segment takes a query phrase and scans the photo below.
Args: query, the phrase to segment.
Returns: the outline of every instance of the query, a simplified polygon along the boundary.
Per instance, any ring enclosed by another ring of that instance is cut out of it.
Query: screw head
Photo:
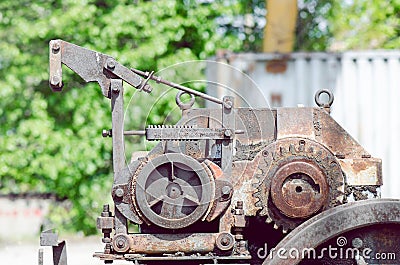
[[[60,80],[59,76],[55,75],[53,76],[52,77],[50,81],[51,85],[56,86],[60,83],[61,80]]]
[[[143,88],[142,90],[148,93],[150,93],[152,91],[152,87],[148,84],[146,84]]]
[[[221,240],[221,243],[223,246],[227,246],[229,243],[229,239],[227,237],[223,237]]]
[[[225,251],[231,249],[234,245],[234,241],[235,241],[232,235],[228,233],[224,232],[219,235],[218,234],[217,241],[217,247],[221,250]]]
[[[108,59],[107,62],[107,67],[108,69],[113,70],[114,69],[116,65],[115,66],[115,61],[112,59]]]
[[[228,197],[230,195],[231,191],[232,190],[230,186],[226,185],[227,186],[223,186],[221,190],[222,196],[224,197]]]
[[[116,87],[115,87],[111,90],[115,93],[119,93],[120,90]]]
[[[60,45],[59,42],[53,42],[52,45],[52,51],[53,53],[57,53],[60,49]]]
[[[125,242],[124,241],[120,239],[120,240],[117,241],[117,246],[121,248],[124,246]]]
[[[354,238],[352,241],[352,243],[353,247],[357,248],[361,248],[363,246],[363,242],[362,239],[358,238]]]
[[[102,129],[102,136],[105,137],[109,136],[109,131],[104,129],[103,131]]]
[[[227,99],[225,99],[223,103],[225,108],[230,109],[232,108],[233,104],[233,102],[231,100]]]
[[[232,131],[230,129],[226,129],[224,132],[224,135],[227,137],[231,137],[232,135]]]
[[[123,198],[124,192],[122,188],[118,188],[115,192],[115,194],[116,196],[121,198],[122,196]]]

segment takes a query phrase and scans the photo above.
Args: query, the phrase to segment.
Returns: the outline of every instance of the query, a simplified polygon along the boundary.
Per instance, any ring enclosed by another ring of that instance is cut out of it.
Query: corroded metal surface
[[[322,171],[318,166],[308,161],[297,160],[297,161],[288,163],[278,169],[278,170],[275,174],[271,184],[271,195],[273,202],[280,211],[288,217],[297,218],[306,218],[315,213],[322,208],[327,201],[329,193],[329,189],[326,177]]]
[[[210,252],[214,249],[216,240],[217,234],[209,234],[205,233],[199,234],[193,233],[191,234],[143,234],[139,235],[135,234],[131,235],[132,240],[131,242],[129,251],[132,253],[156,254],[173,253],[179,252],[190,253],[206,253]]]
[[[229,95],[219,99],[163,79],[152,72],[145,72],[123,66],[110,56],[86,49],[61,40],[50,42],[50,87],[57,92],[63,88],[61,64],[66,65],[88,82],[94,81],[99,83],[104,96],[111,100],[112,128],[103,130],[103,137],[112,137],[114,178],[111,193],[115,208],[105,205],[96,225],[103,233],[104,252],[94,255],[108,262],[115,260],[129,260],[137,263],[166,262],[206,262],[242,263],[251,260],[251,264],[260,264],[264,260],[255,254],[261,237],[273,245],[283,238],[285,233],[299,226],[313,230],[306,225],[309,219],[315,220],[333,209],[348,209],[338,205],[354,200],[379,197],[379,188],[382,183],[381,160],[374,158],[328,115],[334,98],[329,91],[321,90],[315,95],[318,108],[288,108],[268,109],[238,108],[234,106],[235,99]],[[151,93],[150,79],[180,90],[176,97],[176,103],[182,111],[182,119],[175,125],[150,125],[147,129],[134,128],[124,132],[123,81],[140,90]],[[127,166],[124,155],[125,136],[140,136],[160,141],[151,151],[134,157]],[[192,109],[195,95],[219,104],[219,109]],[[139,233],[129,233],[128,223],[133,223],[139,227]],[[338,225],[340,214],[332,214],[332,225]],[[182,103],[181,96],[186,93],[190,95],[190,103]],[[301,234],[301,230],[296,229],[280,243],[285,244],[292,236],[294,232]],[[330,96],[327,102],[322,102],[319,97],[324,92]],[[329,238],[328,234],[322,234],[321,240]],[[366,207],[363,202],[353,207]],[[386,202],[389,208],[392,202]]]
[[[400,201],[387,199],[374,199],[355,203],[351,203],[330,209],[307,221],[295,229],[276,246],[276,249],[296,249],[300,251],[307,249],[317,249],[318,246],[330,239],[341,235],[349,231],[379,224],[396,224],[400,225]],[[297,264],[301,261],[301,257],[294,257],[286,260],[276,256],[271,255],[265,259],[263,264],[268,265],[292,265]],[[399,244],[400,229],[396,228],[397,238]]]
[[[254,195],[260,201],[256,204],[261,208],[260,214],[266,216],[268,222],[275,223],[276,228],[281,227],[286,232],[294,228],[302,222],[308,217],[319,211],[336,206],[342,203],[343,188],[344,180],[341,169],[337,160],[334,156],[328,149],[316,142],[302,138],[287,138],[277,141],[268,146],[259,154],[260,158],[260,162],[258,166],[258,174],[256,174],[255,184],[259,185],[257,191]],[[293,199],[298,200],[293,205]]]

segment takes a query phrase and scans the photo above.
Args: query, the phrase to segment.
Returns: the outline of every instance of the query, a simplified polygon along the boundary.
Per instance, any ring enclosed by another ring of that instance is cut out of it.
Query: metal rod
[[[133,130],[129,131],[124,131],[124,135],[139,135],[143,136],[147,134],[146,133],[144,130]]]
[[[43,250],[44,249],[40,248],[38,254],[38,265],[43,265]]]
[[[130,136],[135,135],[140,136],[144,136],[146,135],[146,131],[144,130],[132,130],[128,131],[124,131],[124,135]],[[243,134],[246,132],[243,130],[235,130],[234,133],[237,134]]]
[[[169,81],[165,80],[160,77],[158,77],[153,75],[149,78],[159,83],[161,83],[166,85],[191,94],[201,97],[205,99],[221,105],[223,104],[223,101],[219,99],[203,93],[189,88]],[[146,78],[148,78],[150,74],[149,72],[145,72],[132,68],[131,67],[131,71]]]

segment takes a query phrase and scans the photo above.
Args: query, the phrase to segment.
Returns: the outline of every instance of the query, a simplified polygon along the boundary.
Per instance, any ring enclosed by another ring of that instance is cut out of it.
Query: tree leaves
[[[332,9],[332,15],[329,21],[332,26],[332,31],[334,35],[334,40],[332,44],[332,49],[336,50],[357,49],[375,49],[382,48],[391,49],[398,48],[400,44],[400,14],[400,2],[396,0],[386,1],[376,1],[357,0],[353,1],[349,1],[337,2]]]
[[[127,66],[145,70],[160,70],[179,62],[207,58],[220,48],[239,49],[242,42],[227,42],[225,36],[216,33],[215,18],[230,10],[225,2],[217,1],[201,4],[196,1],[139,1],[135,4],[130,1],[34,1],[1,1],[0,6],[0,81],[1,89],[0,114],[0,152],[1,156],[0,175],[0,189],[2,193],[15,192],[53,192],[60,198],[67,198],[66,202],[52,208],[50,217],[59,229],[69,229],[80,230],[87,234],[95,232],[95,218],[100,213],[102,204],[111,201],[110,192],[112,181],[111,139],[102,139],[100,130],[111,128],[110,101],[103,97],[97,84],[86,84],[72,72],[64,67],[64,79],[65,87],[63,93],[52,93],[48,86],[48,42],[52,39],[60,38],[112,56]],[[156,89],[152,95],[143,94],[126,85],[126,103],[133,95],[133,100],[126,108],[126,129],[143,129],[146,123],[175,123],[180,116],[174,101],[175,93],[164,87]],[[176,70],[171,81],[197,79],[203,69],[192,67],[190,71]],[[146,149],[142,138],[134,137],[127,140],[127,161],[132,151]],[[193,85],[201,90],[205,85]]]

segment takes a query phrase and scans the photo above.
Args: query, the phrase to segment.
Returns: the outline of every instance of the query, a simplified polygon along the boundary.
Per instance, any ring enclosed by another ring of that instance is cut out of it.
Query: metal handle
[[[330,90],[326,89],[320,89],[322,90],[318,90],[315,95],[315,101],[316,103],[319,107],[330,108],[333,103],[334,99],[334,95],[333,94]],[[321,101],[320,96],[324,93],[328,95],[328,101],[324,103],[324,102]]]

